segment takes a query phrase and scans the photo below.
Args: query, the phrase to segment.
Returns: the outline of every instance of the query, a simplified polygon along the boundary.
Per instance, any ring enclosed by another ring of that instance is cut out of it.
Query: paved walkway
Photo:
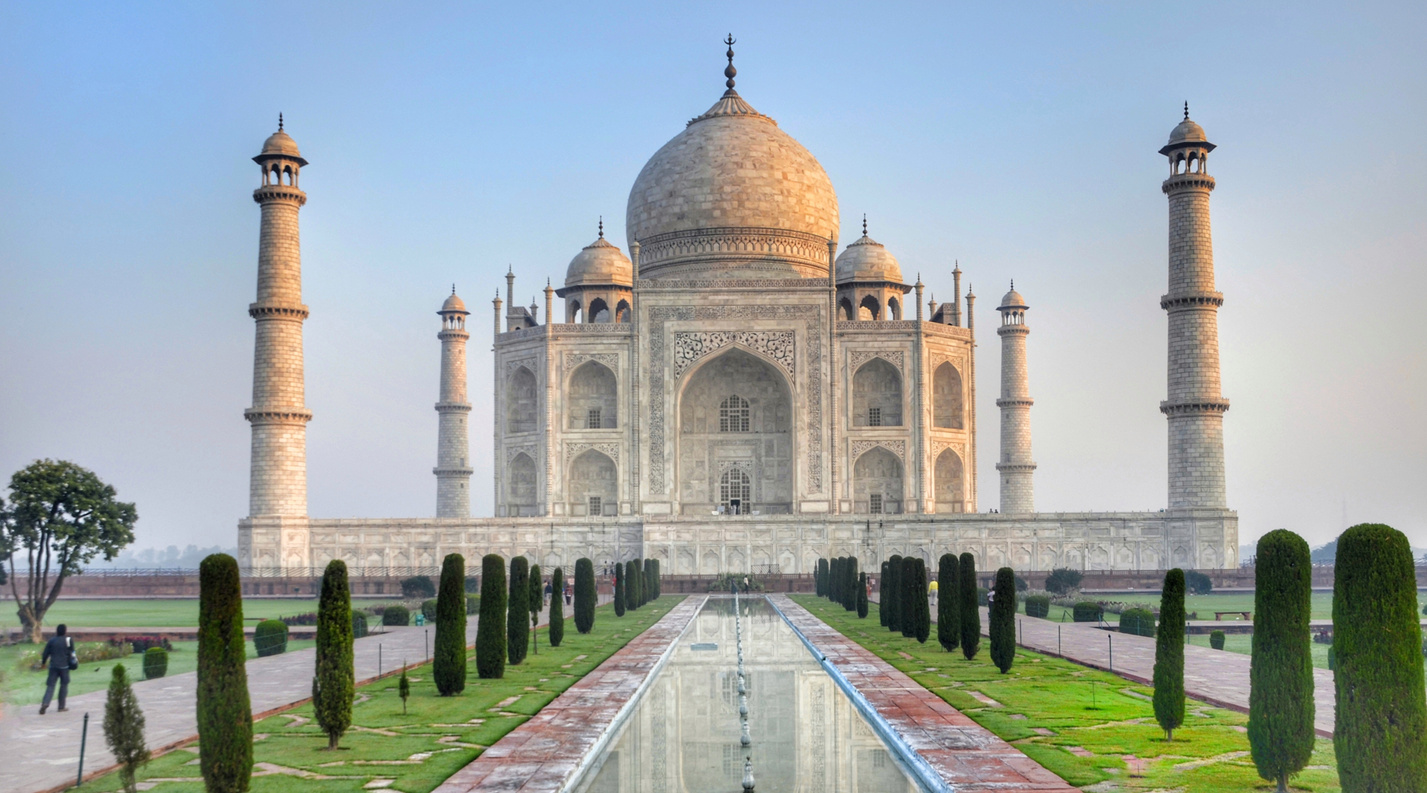
[[[920,756],[956,791],[1048,791],[1072,793],[1075,788],[975,722],[865,648],[830,627],[781,593],[769,597],[820,652],[831,662]]]
[[[102,727],[106,690],[69,697],[66,714],[57,712],[53,702],[49,715],[39,716],[37,706],[6,707],[0,722],[0,744],[6,761],[0,777],[0,793],[40,793],[73,785],[77,775],[83,714],[90,713],[90,721],[84,763],[86,780],[114,768],[115,762],[105,745]],[[186,673],[133,684],[146,720],[146,744],[157,754],[196,739],[196,673]],[[315,648],[247,661],[247,671],[251,705],[256,719],[310,700]],[[386,632],[354,641],[354,665],[358,685],[377,679],[379,655],[382,673],[390,674],[404,662],[416,664],[426,659],[436,631],[433,625],[421,627],[387,627]],[[474,644],[478,618],[467,620],[467,646]],[[540,624],[548,622],[548,609]]]
[[[545,707],[537,715],[514,730],[440,785],[434,793],[466,793],[479,790],[521,791],[525,793],[553,793],[560,790],[604,734],[612,729],[618,712],[650,676],[666,649],[680,636],[709,596],[690,594],[671,611]]]

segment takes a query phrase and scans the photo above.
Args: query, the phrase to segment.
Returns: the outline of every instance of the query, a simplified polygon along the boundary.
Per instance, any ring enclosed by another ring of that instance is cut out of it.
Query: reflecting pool
[[[763,793],[826,792],[897,793],[921,790],[774,608],[764,598],[741,599],[745,672],[755,789]],[[579,793],[742,793],[745,750],[740,743],[734,609],[732,598],[711,598],[697,615],[667,663],[613,739],[606,753],[574,788]]]

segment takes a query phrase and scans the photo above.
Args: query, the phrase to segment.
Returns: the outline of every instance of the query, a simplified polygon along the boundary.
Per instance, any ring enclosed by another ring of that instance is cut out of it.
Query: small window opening
[[[750,432],[750,411],[748,401],[736,395],[732,395],[721,403],[719,418],[719,432]]]
[[[881,494],[871,494],[869,497],[869,511],[873,514],[883,514],[883,502]]]
[[[882,422],[881,407],[870,407],[868,413],[868,426],[874,427],[878,427],[882,426]]]
[[[588,500],[589,515],[594,516],[602,515],[602,498],[599,496],[590,496]]]
[[[590,408],[587,414],[587,429],[599,429],[602,425],[601,408]]]

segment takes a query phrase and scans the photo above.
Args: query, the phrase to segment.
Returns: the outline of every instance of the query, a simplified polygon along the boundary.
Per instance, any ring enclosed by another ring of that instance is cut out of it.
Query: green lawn
[[[50,626],[62,623],[72,626],[101,627],[192,627],[198,624],[198,599],[136,599],[82,599],[57,601],[45,615],[44,623]],[[260,620],[317,611],[317,598],[283,599],[245,598],[243,603],[245,620],[254,624]],[[0,605],[0,632],[19,628],[19,622],[13,598]],[[389,598],[353,599],[354,606],[364,607],[399,601]]]
[[[1102,792],[1109,781],[1120,791],[1178,791],[1182,793],[1221,793],[1225,791],[1274,790],[1274,786],[1258,778],[1249,754],[1245,715],[1190,700],[1187,707],[1187,721],[1170,744],[1154,720],[1150,688],[1066,661],[1019,649],[1013,669],[1003,676],[990,661],[988,640],[983,638],[976,660],[966,661],[960,651],[944,652],[936,642],[935,629],[926,645],[879,627],[877,605],[870,604],[868,618],[859,620],[855,613],[812,595],[796,595],[792,598],[825,622],[879,656],[977,722],[1075,786]],[[1293,779],[1293,790],[1339,791],[1332,741],[1320,739],[1308,769]]]
[[[477,679],[473,650],[468,661],[468,681],[464,694],[446,699],[436,694],[428,664],[410,669],[411,693],[405,715],[397,691],[397,678],[391,677],[357,688],[352,727],[345,735],[337,752],[326,751],[327,739],[315,725],[310,704],[258,721],[255,726],[255,764],[252,793],[286,793],[304,791],[358,793],[379,788],[411,793],[427,793],[534,714],[678,604],[683,596],[668,595],[616,619],[611,605],[599,607],[592,633],[580,636],[569,616],[561,648],[549,648],[545,629],[538,632],[543,645],[520,666],[507,667],[504,679],[488,681]],[[194,744],[154,760],[140,773],[139,782],[156,782],[159,793],[204,793]],[[115,773],[85,784],[85,790],[109,792],[121,789]]]
[[[4,673],[0,685],[0,699],[7,703],[18,705],[35,705],[41,701],[47,676],[47,671],[30,671],[28,660],[41,650],[39,645],[22,644],[0,647],[0,673]],[[70,696],[107,688],[113,664],[122,663],[133,680],[143,680],[142,655],[132,654],[117,660],[83,663],[80,669],[71,673]],[[197,641],[173,642],[173,650],[170,654],[167,675],[173,675],[195,671],[196,665]],[[315,641],[290,639],[287,646],[289,652],[314,647]],[[257,658],[253,642],[247,641],[248,659]]]
[[[1214,620],[1214,611],[1254,611],[1254,593],[1218,593],[1206,595],[1186,595],[1185,606],[1187,612],[1197,612],[1200,620]],[[1084,600],[1122,601],[1129,603],[1143,603],[1157,608],[1161,599],[1159,593],[1117,593],[1111,594],[1090,593],[1082,595]],[[1332,618],[1332,592],[1316,592],[1312,593],[1312,620],[1328,620]],[[1071,622],[1068,608],[1052,605],[1046,619]],[[1419,590],[1418,612],[1421,613],[1427,590]],[[1113,622],[1118,621],[1118,615],[1106,614],[1106,620]],[[1225,620],[1237,620],[1241,617],[1226,615]]]

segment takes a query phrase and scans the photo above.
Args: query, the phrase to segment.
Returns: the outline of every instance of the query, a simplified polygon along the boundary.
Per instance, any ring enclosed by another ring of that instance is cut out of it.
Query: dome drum
[[[641,241],[641,278],[682,277],[708,277],[722,271],[740,271],[758,278],[765,270],[768,277],[827,278],[828,238],[806,232],[775,228],[743,227],[725,227],[676,231],[653,235]]]

